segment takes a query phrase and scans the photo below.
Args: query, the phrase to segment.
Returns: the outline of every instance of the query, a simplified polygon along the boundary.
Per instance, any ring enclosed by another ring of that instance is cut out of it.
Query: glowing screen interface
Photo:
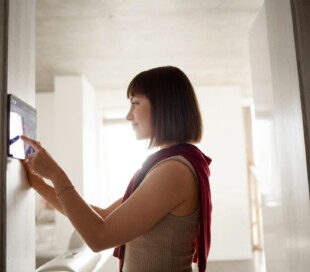
[[[33,152],[33,149],[26,144],[20,139],[19,135],[24,135],[32,139],[36,139],[36,110],[32,107],[20,99],[10,93],[8,96],[8,110],[9,108],[8,117],[8,130],[9,134],[8,149],[8,156],[14,158],[20,159],[24,159],[27,154]]]

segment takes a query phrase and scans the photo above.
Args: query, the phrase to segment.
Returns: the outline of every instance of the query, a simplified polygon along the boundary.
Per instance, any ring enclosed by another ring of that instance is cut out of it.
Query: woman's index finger
[[[41,148],[41,146],[34,140],[27,137],[23,135],[19,136],[21,137],[21,139],[32,147],[33,147],[34,150],[37,150]]]

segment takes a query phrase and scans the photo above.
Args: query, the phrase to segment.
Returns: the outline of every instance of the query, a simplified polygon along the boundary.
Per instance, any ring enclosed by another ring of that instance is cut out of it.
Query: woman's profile
[[[117,200],[108,207],[104,209],[87,204],[75,189],[74,184],[61,167],[38,142],[22,136],[23,140],[36,151],[28,155],[24,163],[30,185],[57,210],[67,216],[73,225],[91,249],[96,252],[115,247],[114,255],[120,259],[120,272],[154,271],[192,271],[192,262],[197,263],[199,271],[205,271],[211,238],[210,229],[212,208],[209,181],[209,165],[212,160],[193,144],[200,142],[202,135],[202,123],[200,111],[193,87],[186,75],[177,67],[167,66],[152,69],[142,72],[133,78],[127,89],[127,97],[131,104],[126,118],[131,124],[137,139],[149,139],[149,147],[157,150],[147,158],[133,176],[123,197]],[[53,186],[48,185],[43,178],[51,180]]]

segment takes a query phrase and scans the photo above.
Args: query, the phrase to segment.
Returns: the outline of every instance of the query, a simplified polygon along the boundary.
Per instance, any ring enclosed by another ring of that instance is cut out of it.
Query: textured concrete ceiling
[[[240,85],[242,92],[246,96],[251,94],[248,48],[248,32],[264,0],[51,0],[37,0],[36,27],[36,90],[40,92],[53,91],[53,79],[55,75],[63,75],[82,74],[86,76],[96,90],[124,90],[133,76],[143,70],[164,65],[173,65],[183,69],[196,87],[218,85]]]

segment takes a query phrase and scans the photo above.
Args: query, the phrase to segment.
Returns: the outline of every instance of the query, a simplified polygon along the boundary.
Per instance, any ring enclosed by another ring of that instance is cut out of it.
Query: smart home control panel
[[[20,139],[20,135],[24,135],[29,138],[36,139],[36,110],[31,106],[14,95],[10,94],[8,96],[8,156],[14,158],[21,159],[25,159],[28,153],[33,152],[33,149]]]

